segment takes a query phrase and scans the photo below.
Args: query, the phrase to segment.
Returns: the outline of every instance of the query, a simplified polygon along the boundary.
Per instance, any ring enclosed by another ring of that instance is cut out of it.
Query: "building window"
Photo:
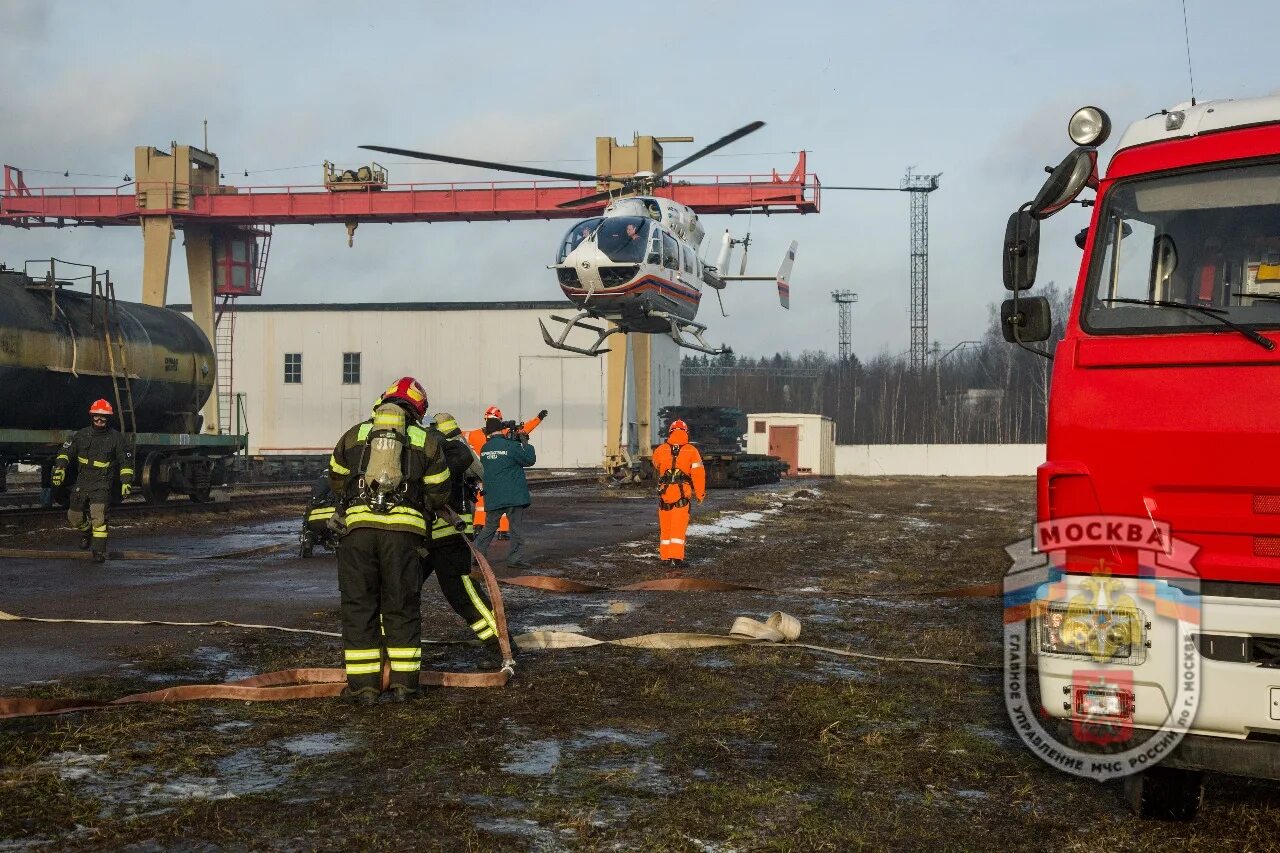
[[[361,380],[360,376],[361,354],[357,352],[353,353],[343,353],[342,380],[342,384],[347,385],[359,385]]]
[[[301,384],[302,380],[302,353],[286,353],[284,356],[284,380],[285,384]]]
[[[762,421],[754,421],[754,432],[757,434],[762,434],[766,432],[766,422]]]

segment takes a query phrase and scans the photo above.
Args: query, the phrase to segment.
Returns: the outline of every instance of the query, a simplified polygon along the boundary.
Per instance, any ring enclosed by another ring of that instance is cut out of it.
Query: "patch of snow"
[[[690,524],[687,530],[688,534],[722,536],[733,530],[738,530],[756,527],[764,518],[764,512],[751,511],[742,513],[726,514],[708,523],[698,523]]]

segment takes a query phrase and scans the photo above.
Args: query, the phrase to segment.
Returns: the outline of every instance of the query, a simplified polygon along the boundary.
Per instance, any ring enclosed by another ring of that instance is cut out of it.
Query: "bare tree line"
[[[820,413],[834,419],[838,443],[1036,443],[1044,441],[1051,362],[1005,342],[1000,330],[998,306],[991,306],[989,323],[981,338],[944,349],[936,344],[927,370],[912,372],[907,355],[880,355],[864,363],[854,357],[843,363],[827,352],[780,353],[770,357],[686,356],[682,365],[682,400],[685,405],[728,406],[750,412]],[[1048,297],[1053,308],[1054,333],[1047,345],[1051,352],[1061,337],[1072,294],[1049,283],[1039,294]]]

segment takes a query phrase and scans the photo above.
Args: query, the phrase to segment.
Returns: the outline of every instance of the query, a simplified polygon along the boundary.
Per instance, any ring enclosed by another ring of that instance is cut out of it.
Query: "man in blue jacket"
[[[509,429],[502,421],[490,418],[485,422],[485,432],[488,436],[480,454],[484,475],[486,518],[484,528],[476,535],[475,546],[485,555],[497,531],[504,512],[509,519],[511,548],[506,561],[507,566],[514,568],[530,568],[521,558],[524,543],[523,514],[531,501],[524,469],[536,463],[536,455],[527,433]]]

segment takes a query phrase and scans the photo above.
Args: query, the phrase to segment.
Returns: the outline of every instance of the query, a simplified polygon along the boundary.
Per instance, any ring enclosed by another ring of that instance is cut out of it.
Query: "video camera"
[[[525,440],[529,437],[525,427],[525,421],[520,421],[506,420],[500,422],[500,426],[497,432],[502,432],[507,434],[508,438],[515,440],[521,440],[519,436],[523,435]]]

